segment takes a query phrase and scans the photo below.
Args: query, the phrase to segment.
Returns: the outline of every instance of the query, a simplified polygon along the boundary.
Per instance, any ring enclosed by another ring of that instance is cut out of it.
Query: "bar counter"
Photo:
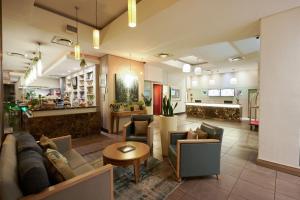
[[[37,140],[43,134],[49,137],[55,137],[67,135],[72,135],[72,138],[84,137],[85,136],[100,133],[100,112],[98,112],[97,107],[81,107],[61,108],[57,108],[48,110],[35,110],[26,112],[23,116],[23,122],[26,130],[28,130]]]
[[[186,110],[187,116],[196,117],[207,119],[215,118],[218,119],[234,121],[240,121],[242,117],[242,106],[237,104],[222,104],[202,103],[186,103]]]

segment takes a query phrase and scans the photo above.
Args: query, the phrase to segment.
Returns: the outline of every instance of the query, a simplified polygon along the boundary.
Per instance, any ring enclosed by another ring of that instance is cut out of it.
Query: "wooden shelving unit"
[[[94,106],[96,105],[96,101],[95,78],[96,74],[95,73],[95,66],[91,66],[83,69],[78,72],[77,72],[66,77],[66,88],[65,95],[68,95],[71,105],[76,107],[79,106]]]

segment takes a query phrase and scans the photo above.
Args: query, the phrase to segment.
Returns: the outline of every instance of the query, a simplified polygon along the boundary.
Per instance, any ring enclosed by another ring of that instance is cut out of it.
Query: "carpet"
[[[165,198],[170,193],[180,185],[176,180],[175,175],[168,160],[161,161],[150,156],[147,167],[141,166],[141,181],[137,184],[135,184],[134,179],[134,172],[132,166],[124,168],[125,167],[114,167],[114,191],[115,199],[120,200],[160,200]],[[105,147],[117,141],[108,137],[106,138],[101,138],[105,140],[74,148],[95,168],[99,168],[103,165],[102,158],[102,152]]]

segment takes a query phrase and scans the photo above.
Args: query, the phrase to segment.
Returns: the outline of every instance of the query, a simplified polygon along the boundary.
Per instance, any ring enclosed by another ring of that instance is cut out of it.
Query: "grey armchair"
[[[124,125],[123,130],[123,141],[131,141],[142,142],[148,144],[152,153],[153,145],[153,128],[152,124],[153,120],[153,115],[132,115],[131,117],[131,121]],[[134,125],[134,121],[148,121],[148,125],[147,132],[143,135],[135,135]]]
[[[179,132],[181,131],[174,132],[170,132],[170,145],[168,151],[168,156],[169,160],[175,171],[178,182],[184,177],[196,177],[201,176],[214,175],[218,176],[220,173],[220,160],[221,148],[223,133],[223,129],[204,123],[200,126],[202,130],[208,133],[208,139],[187,139],[188,132]]]

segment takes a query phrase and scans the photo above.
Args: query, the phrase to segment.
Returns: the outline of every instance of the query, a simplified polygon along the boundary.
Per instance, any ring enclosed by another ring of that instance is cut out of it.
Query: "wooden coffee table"
[[[147,165],[147,160],[150,154],[150,150],[149,146],[143,143],[137,142],[133,142],[127,141],[129,142],[121,142],[113,144],[110,145],[105,148],[103,152],[103,165],[110,164],[117,166],[122,166],[124,167],[132,165],[134,166],[135,182],[137,183],[139,182],[140,174],[140,166],[143,161],[146,167]],[[130,145],[135,147],[136,149],[132,151],[125,153],[124,153],[117,149],[126,145]]]

